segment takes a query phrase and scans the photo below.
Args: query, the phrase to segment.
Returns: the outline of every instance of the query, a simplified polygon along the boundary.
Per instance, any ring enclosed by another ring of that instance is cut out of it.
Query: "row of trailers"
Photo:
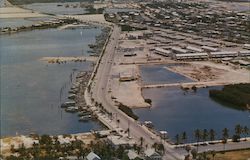
[[[176,60],[206,60],[210,58],[227,58],[242,57],[246,57],[250,56],[250,50],[234,51],[216,51],[198,52],[189,52],[188,50],[176,47],[175,47],[168,49],[158,48],[154,48],[153,51],[155,53],[163,56],[170,57]]]

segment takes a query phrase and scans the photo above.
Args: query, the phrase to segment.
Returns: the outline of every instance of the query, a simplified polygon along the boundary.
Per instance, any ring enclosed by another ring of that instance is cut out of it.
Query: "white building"
[[[146,160],[162,160],[162,158],[160,154],[155,151],[155,149],[150,148],[146,150],[145,150],[144,154],[145,153]]]
[[[230,57],[234,57],[238,56],[238,53],[235,51],[223,51],[219,52],[210,52],[209,55],[211,58],[221,58]]]
[[[241,50],[243,51],[239,51],[239,56],[243,57],[248,56],[250,56],[250,50]]]
[[[190,59],[195,60],[201,60],[208,59],[208,57],[209,57],[207,53],[191,53],[187,54],[175,54],[174,57],[176,60],[188,60],[186,59],[192,60]]]
[[[166,50],[162,48],[156,47],[158,48],[153,49],[156,51],[154,53],[164,56],[170,56],[171,52],[172,51]]]
[[[101,160],[101,158],[93,152],[91,152],[87,155],[86,160]]]
[[[184,49],[177,47],[172,47],[172,51],[177,54],[184,54],[188,53],[188,51]]]

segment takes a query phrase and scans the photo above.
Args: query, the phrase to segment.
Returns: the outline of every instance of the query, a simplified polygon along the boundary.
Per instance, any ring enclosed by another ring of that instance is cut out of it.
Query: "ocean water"
[[[101,34],[101,28],[94,28],[92,29],[56,30],[58,29],[35,30],[8,35],[4,35],[0,36],[0,44],[1,94],[0,98],[1,110],[1,136],[6,136],[20,134],[28,134],[32,132],[40,134],[66,134],[84,132],[92,130],[97,130],[102,128],[99,122],[91,121],[87,123],[79,123],[77,115],[73,114],[67,113],[62,109],[59,106],[62,101],[66,101],[67,89],[71,86],[70,79],[70,75],[75,71],[87,71],[92,70],[93,66],[92,62],[57,64],[48,64],[39,60],[45,56],[73,56],[88,55],[89,48],[88,44],[95,43],[95,36]],[[64,88],[63,99],[60,100],[60,91],[63,86]]]

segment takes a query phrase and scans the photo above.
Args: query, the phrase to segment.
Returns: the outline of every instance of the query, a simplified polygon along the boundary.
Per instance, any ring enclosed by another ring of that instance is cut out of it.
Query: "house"
[[[131,160],[135,160],[133,159],[139,158],[139,156],[135,151],[131,150],[129,150],[127,155],[129,156],[127,157]]]
[[[150,148],[146,150],[145,150],[144,154],[145,153],[146,160],[162,160],[162,158],[160,154],[155,151],[155,149]]]
[[[87,155],[86,160],[101,160],[101,158],[93,152],[91,152]]]

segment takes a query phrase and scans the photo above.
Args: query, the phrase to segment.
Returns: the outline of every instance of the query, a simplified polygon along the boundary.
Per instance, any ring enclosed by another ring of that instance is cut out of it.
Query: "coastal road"
[[[156,142],[161,142],[161,139],[148,130],[144,125],[142,125],[137,121],[129,117],[116,106],[115,105],[110,96],[108,93],[108,89],[107,85],[111,74],[111,70],[119,37],[121,32],[119,27],[118,26],[114,26],[113,31],[111,35],[104,54],[102,58],[94,80],[94,85],[92,89],[93,95],[92,95],[94,99],[100,103],[102,103],[103,106],[107,111],[112,113],[113,117],[113,121],[124,131],[128,130],[129,128],[129,135],[124,133],[120,133],[124,135],[125,136],[133,137],[136,142],[140,143],[140,139],[143,139],[143,145],[146,146],[150,147]],[[179,159],[183,159],[183,156],[180,155],[175,152],[167,143],[163,142],[163,143],[165,147],[165,153],[164,159],[173,160]],[[117,121],[119,118],[119,124]],[[115,125],[114,128],[116,127]]]

